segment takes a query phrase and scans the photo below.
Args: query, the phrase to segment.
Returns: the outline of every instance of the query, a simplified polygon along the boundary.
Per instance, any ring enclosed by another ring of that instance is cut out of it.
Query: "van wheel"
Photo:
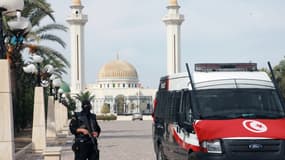
[[[189,154],[188,155],[188,160],[197,160],[197,159]]]
[[[163,151],[163,149],[162,145],[159,145],[157,154],[156,155],[156,159],[159,160],[167,160]]]

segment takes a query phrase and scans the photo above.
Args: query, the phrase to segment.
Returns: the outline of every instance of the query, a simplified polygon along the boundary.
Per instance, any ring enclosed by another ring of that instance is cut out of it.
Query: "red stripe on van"
[[[285,119],[233,119],[231,120],[200,120],[194,125],[195,131],[199,140],[199,142],[202,142],[206,140],[212,140],[226,138],[258,137],[260,138],[281,139],[285,139]]]
[[[198,146],[196,146],[192,144],[187,143],[181,138],[173,127],[172,126],[172,130],[173,136],[175,140],[179,145],[180,147],[188,151],[190,150],[195,151],[201,151],[201,148]]]

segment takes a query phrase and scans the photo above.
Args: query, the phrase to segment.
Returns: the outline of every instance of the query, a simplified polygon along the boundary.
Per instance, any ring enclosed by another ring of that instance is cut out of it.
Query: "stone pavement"
[[[105,121],[107,122],[100,121],[99,123],[102,129],[101,135],[98,141],[99,141],[100,156],[100,160],[155,160],[155,154],[153,149],[152,136],[152,128],[151,130],[152,121]],[[72,151],[70,150],[71,144],[65,146],[62,155],[62,160],[73,160],[74,156]]]
[[[102,129],[101,135],[98,140],[100,152],[100,160],[155,160],[155,154],[153,149],[152,136],[152,128],[151,130],[152,121],[146,120],[141,121],[98,121]],[[66,137],[59,137],[56,139],[49,139],[47,144],[50,146],[62,146],[62,151],[61,160],[74,160],[74,155],[71,149],[73,135],[69,135]],[[24,160],[43,160],[43,156],[40,155],[28,154]]]

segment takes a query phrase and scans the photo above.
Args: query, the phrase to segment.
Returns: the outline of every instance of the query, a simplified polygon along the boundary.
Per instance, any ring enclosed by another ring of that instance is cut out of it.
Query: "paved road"
[[[109,122],[99,122],[102,129],[101,136],[99,140],[100,156],[100,160],[155,160],[155,155],[153,149],[151,130],[151,121],[113,121]],[[73,154],[70,150],[63,153],[63,160],[73,160]]]

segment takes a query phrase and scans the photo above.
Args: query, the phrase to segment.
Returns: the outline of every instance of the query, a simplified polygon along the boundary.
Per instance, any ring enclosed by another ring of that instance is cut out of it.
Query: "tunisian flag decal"
[[[195,131],[200,142],[204,141],[205,140],[211,140],[225,138],[243,138],[247,137],[260,138],[281,139],[285,139],[285,119],[258,119],[254,120],[250,119],[233,119],[231,120],[200,120],[195,123],[194,126]]]
[[[264,123],[254,120],[244,120],[243,122],[243,126],[248,130],[255,133],[260,133],[265,132],[267,131],[267,127]]]

